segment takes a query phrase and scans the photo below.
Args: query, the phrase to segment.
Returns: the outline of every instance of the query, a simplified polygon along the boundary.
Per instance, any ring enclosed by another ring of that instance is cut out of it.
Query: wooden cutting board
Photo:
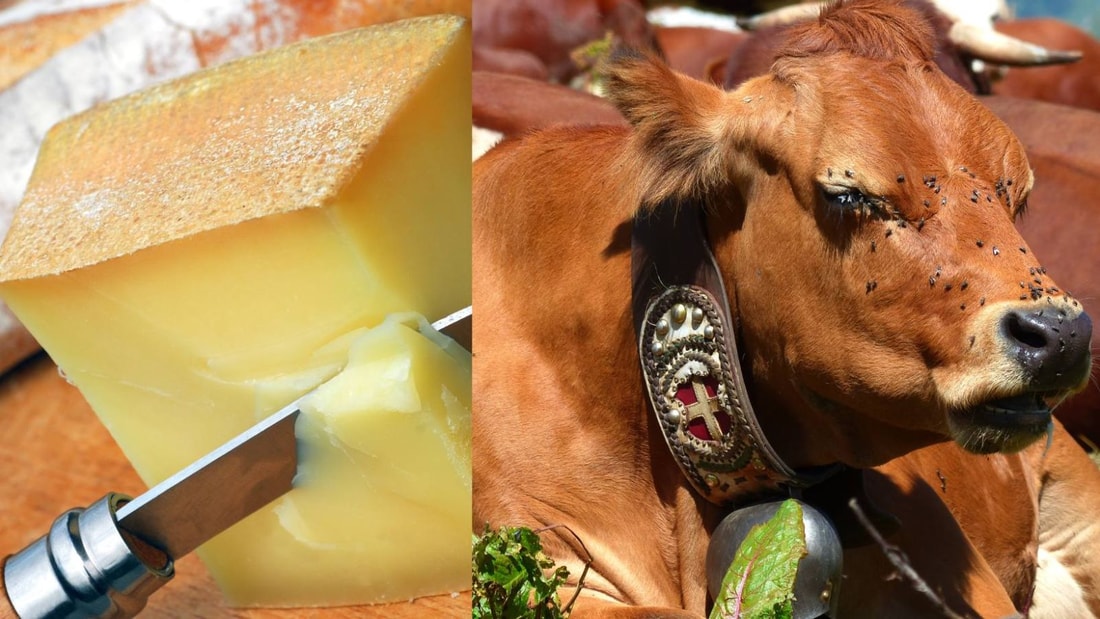
[[[69,508],[88,506],[110,490],[137,496],[146,488],[78,391],[66,382],[50,359],[41,353],[0,378],[0,523],[0,557],[10,556],[46,532],[54,519]],[[176,576],[151,598],[142,618],[190,618],[213,619],[236,617],[247,619],[331,618],[352,617],[406,619],[429,617],[470,617],[470,597],[468,591],[456,596],[445,595],[386,605],[317,609],[231,609],[226,607],[215,584],[201,562],[192,554],[176,563]],[[11,616],[7,600],[0,594],[0,618]]]

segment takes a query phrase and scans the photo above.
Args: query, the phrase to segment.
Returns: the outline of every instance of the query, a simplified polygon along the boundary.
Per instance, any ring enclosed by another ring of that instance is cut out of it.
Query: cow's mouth
[[[975,420],[984,425],[996,426],[1008,428],[1016,427],[1025,429],[1032,426],[1041,425],[1044,430],[1051,417],[1051,408],[1046,404],[1043,394],[1037,393],[1031,393],[996,400],[980,405],[974,409]]]
[[[960,445],[970,451],[982,454],[1019,451],[1047,433],[1052,421],[1052,412],[1048,401],[1054,399],[1052,394],[1033,392],[992,400],[962,411],[952,411],[949,418],[953,436]]]

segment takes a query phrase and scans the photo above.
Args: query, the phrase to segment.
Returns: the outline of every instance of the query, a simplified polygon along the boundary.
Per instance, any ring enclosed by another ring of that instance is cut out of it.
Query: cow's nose
[[[1077,387],[1088,369],[1091,357],[1090,347],[1092,324],[1090,317],[1084,311],[1072,318],[1064,311],[1051,308],[1041,310],[1011,310],[1003,317],[1001,325],[1003,335],[1012,347],[1015,355],[1021,365],[1030,376],[1033,384],[1042,389],[1065,389]]]

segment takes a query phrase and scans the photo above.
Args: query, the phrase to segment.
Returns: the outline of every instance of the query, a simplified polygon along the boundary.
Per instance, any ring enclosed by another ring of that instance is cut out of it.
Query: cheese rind
[[[345,370],[352,349],[391,313],[411,311],[435,319],[470,303],[469,31],[462,19],[436,16],[314,40],[217,68],[69,119],[51,133],[12,231],[0,252],[0,294],[87,399],[147,483],[158,483],[290,401]],[[382,414],[360,423],[354,402],[325,430],[343,435],[337,450],[363,451],[403,443],[405,448],[351,459],[364,469],[417,452],[429,480],[393,463],[393,480],[370,485],[388,497],[403,491],[401,535],[349,517],[339,509],[353,473],[316,474],[276,513],[274,506],[263,509],[198,550],[231,602],[240,605],[304,606],[374,602],[468,588],[469,444],[461,433],[443,436],[444,425],[468,423],[468,402],[456,387],[432,391],[418,380],[416,397],[400,389],[402,420],[420,419],[417,432]],[[407,337],[410,373],[435,354]],[[383,446],[353,436],[359,431],[377,432]],[[451,535],[453,515],[462,512],[462,535]],[[347,527],[319,524],[330,511]],[[367,371],[351,370],[362,381],[374,380]]]
[[[393,119],[444,63],[447,55],[468,36],[462,17],[437,15],[317,38],[232,62],[117,99],[59,123],[49,132],[0,257],[0,273],[5,280],[39,277],[88,266],[169,241],[272,214],[328,205],[352,180]],[[42,246],[63,246],[69,251],[43,252]],[[438,108],[463,105],[461,100]]]

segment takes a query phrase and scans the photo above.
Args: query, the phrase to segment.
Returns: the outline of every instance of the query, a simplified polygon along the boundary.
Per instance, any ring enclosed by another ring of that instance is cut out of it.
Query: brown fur
[[[727,115],[728,103],[721,89],[678,75],[651,56],[620,57],[609,75],[609,99],[634,127],[630,148],[620,165],[636,168],[631,185],[639,188],[638,201],[645,206],[653,206],[667,200],[694,199],[720,191],[727,185],[734,160],[749,141],[767,148],[768,136],[776,131],[776,118],[766,113]]]
[[[893,21],[888,31],[877,27],[868,29],[869,37],[865,38],[859,26],[831,18],[834,24],[827,34],[817,33],[815,24],[792,25],[768,28],[755,33],[731,53],[724,65],[722,84],[727,88],[734,88],[752,77],[766,73],[776,58],[782,55],[814,55],[831,51],[848,44],[855,45],[861,55],[868,57],[890,53],[890,47],[899,45],[907,50],[908,55],[931,59],[951,79],[970,92],[988,92],[985,79],[974,75],[967,67],[968,59],[963,57],[947,36],[952,23],[927,0],[904,0],[904,6],[920,15],[919,19],[903,22]],[[794,49],[783,50],[784,43],[791,39],[792,32],[811,31],[812,36],[794,45]],[[891,32],[902,34],[897,41],[888,38]],[[859,12],[868,7],[848,7]],[[910,30],[908,26],[915,23],[918,29]],[[870,10],[889,10],[871,6]],[[856,19],[868,19],[857,15]]]
[[[802,24],[793,27],[786,39],[786,44],[779,49],[777,57],[802,57],[841,53],[889,62],[926,62],[932,59],[933,49],[931,45],[932,31],[927,22],[913,19],[912,14],[898,11],[894,5],[873,0],[840,0],[823,12],[816,23]]]
[[[751,393],[766,434],[789,464],[800,467],[841,461],[853,466],[879,465],[886,482],[869,490],[912,519],[901,540],[920,568],[929,570],[950,601],[984,616],[1003,616],[1026,601],[1029,555],[1017,555],[1035,533],[1035,489],[1017,477],[991,478],[991,457],[1024,471],[1100,483],[1059,428],[1053,443],[1068,458],[1037,463],[1027,455],[979,457],[944,442],[968,405],[1019,392],[1023,382],[997,328],[1006,313],[1053,303],[1075,316],[1070,301],[1059,294],[1021,301],[1018,282],[1036,260],[1013,227],[1011,218],[1031,185],[1023,150],[1003,125],[919,57],[908,53],[883,61],[838,51],[833,57],[788,57],[782,80],[767,75],[728,95],[675,75],[649,57],[625,57],[615,70],[615,102],[635,127],[551,128],[496,147],[474,166],[474,301],[484,319],[475,324],[474,528],[484,524],[570,524],[595,558],[576,617],[702,616],[708,605],[701,565],[710,533],[724,512],[693,493],[669,455],[644,400],[630,318],[629,215],[642,205],[661,209],[666,201],[705,200],[709,234],[737,315]],[[885,578],[881,555],[853,553],[847,569],[854,596],[841,595],[844,616],[928,616],[929,608]],[[986,484],[992,494],[973,505],[915,488],[930,466],[941,466],[951,484]],[[857,214],[834,213],[819,194],[819,183],[851,183],[881,200]],[[579,575],[582,553],[571,536],[550,534],[545,543],[553,556]],[[1097,507],[1095,493],[1056,499],[1073,513]],[[1022,511],[995,523],[980,515],[1000,500]],[[988,535],[994,525],[1012,525],[1012,546]],[[1012,190],[993,201],[993,184],[1013,178]],[[905,460],[914,449],[935,450],[924,460]],[[1080,550],[1100,557],[1095,535]],[[926,210],[921,200],[934,196],[950,199]],[[939,193],[920,181],[935,173]],[[1013,576],[1011,558],[1026,569]],[[968,200],[981,187],[981,204]],[[929,540],[952,539],[941,549]]]

